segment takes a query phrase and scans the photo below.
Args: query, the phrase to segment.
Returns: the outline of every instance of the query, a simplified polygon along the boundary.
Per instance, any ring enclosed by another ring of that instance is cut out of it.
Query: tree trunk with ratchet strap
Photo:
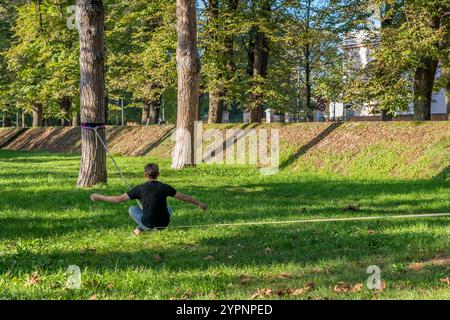
[[[77,17],[79,25],[80,57],[80,101],[81,123],[104,123],[105,119],[104,67],[104,9],[102,0],[77,0]],[[81,129],[81,159],[80,168],[77,186],[82,187],[88,187],[107,182],[106,159],[106,151],[102,145],[97,139],[95,131],[91,129]],[[105,129],[98,129],[97,131],[103,141],[105,141]]]

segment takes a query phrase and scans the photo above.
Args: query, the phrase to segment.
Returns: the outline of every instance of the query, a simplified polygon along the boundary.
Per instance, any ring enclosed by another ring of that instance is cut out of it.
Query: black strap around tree
[[[81,123],[81,128],[88,129],[101,129],[106,127],[105,123],[93,123],[87,122],[85,123]]]

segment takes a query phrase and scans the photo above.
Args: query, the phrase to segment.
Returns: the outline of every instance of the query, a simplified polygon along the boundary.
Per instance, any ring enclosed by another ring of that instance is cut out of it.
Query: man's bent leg
[[[129,213],[131,217],[137,224],[139,226],[142,224],[141,221],[143,214],[143,213],[142,209],[137,206],[131,206],[129,209]]]

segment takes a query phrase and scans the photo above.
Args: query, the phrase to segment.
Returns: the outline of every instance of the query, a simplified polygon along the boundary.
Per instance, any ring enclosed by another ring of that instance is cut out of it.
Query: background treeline
[[[346,101],[355,103],[376,102],[376,109],[386,114],[405,109],[414,101],[417,119],[429,120],[431,91],[449,87],[449,14],[450,0],[296,0],[201,0],[197,2],[198,26],[198,47],[201,60],[200,95],[200,112],[202,118],[211,122],[221,122],[222,109],[250,112],[252,122],[261,122],[264,108],[269,107],[279,112],[289,112],[300,119],[311,120],[317,97],[325,98],[330,101]],[[24,124],[28,114],[34,125],[77,125],[79,121],[79,46],[75,18],[75,0],[0,0],[0,112],[3,116],[3,126],[9,126],[19,118],[19,124]],[[175,55],[177,43],[175,0],[104,0],[105,11],[106,81],[106,96],[110,124],[121,120],[120,105],[127,105],[127,120],[144,123],[157,123],[164,106],[166,120],[173,122],[176,116],[176,66]],[[373,60],[365,67],[352,68],[341,48],[343,38],[353,32],[368,29],[368,43],[375,37],[379,42],[374,49]],[[379,26],[376,35],[370,30],[373,11],[378,19],[374,24]],[[437,68],[441,71],[435,78]]]

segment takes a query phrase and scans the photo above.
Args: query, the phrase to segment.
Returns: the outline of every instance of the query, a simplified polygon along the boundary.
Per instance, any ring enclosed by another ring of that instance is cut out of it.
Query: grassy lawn
[[[118,157],[117,161],[133,185],[143,182],[142,166],[148,161],[158,161],[162,168],[161,180],[207,203],[211,209],[205,213],[192,206],[171,199],[170,204],[175,209],[171,227],[164,231],[148,233],[138,238],[131,234],[134,226],[126,210],[131,203],[117,205],[89,202],[90,192],[117,194],[125,190],[109,160],[109,184],[89,190],[75,188],[79,159],[77,155],[0,151],[0,298],[9,299],[45,298],[55,299],[250,299],[258,289],[272,289],[273,294],[261,298],[302,299],[450,299],[450,286],[440,279],[450,277],[450,217],[320,223],[199,228],[198,226],[215,223],[288,220],[320,218],[441,212],[450,212],[450,182],[443,179],[421,180],[390,178],[367,174],[360,177],[315,173],[287,168],[270,177],[261,176],[255,168],[204,165],[178,172],[171,170],[168,160]],[[365,283],[369,275],[365,271],[370,264],[379,266],[386,289],[374,292],[365,287],[345,293],[334,292],[333,288],[341,281],[353,287],[356,283]],[[66,289],[67,269],[69,265],[78,265],[82,272],[82,288],[77,290]],[[355,213],[341,210],[350,204],[357,204],[361,209]],[[304,288],[307,283],[315,284],[297,295],[286,289]]]

